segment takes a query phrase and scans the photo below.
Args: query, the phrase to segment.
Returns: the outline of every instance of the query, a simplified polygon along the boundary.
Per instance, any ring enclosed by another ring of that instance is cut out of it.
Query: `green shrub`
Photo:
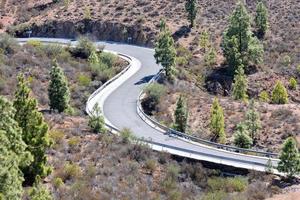
[[[274,89],[273,88],[272,95],[272,103],[277,104],[284,104],[288,103],[288,96],[287,91],[283,84],[279,81],[277,81],[277,82]]]
[[[212,177],[214,178],[209,178],[207,183],[210,190],[211,191],[216,191],[235,192],[241,192],[243,191],[247,188],[248,184],[248,180],[242,177],[227,178],[217,177]]]
[[[143,105],[146,110],[152,111],[156,109],[156,105],[157,106],[159,102],[161,97],[165,94],[166,90],[164,86],[160,84],[156,83],[154,83],[147,86],[144,91],[146,95],[146,97],[143,101]]]
[[[120,135],[122,139],[122,142],[125,143],[129,143],[131,138],[132,138],[132,133],[130,129],[129,128],[125,128],[120,131]]]
[[[300,74],[300,66],[299,64],[296,68],[297,73]]]
[[[36,48],[41,48],[43,44],[42,45],[41,41],[37,40],[30,39],[32,40],[28,40],[27,43],[27,45],[29,45]]]
[[[64,183],[61,178],[57,177],[56,178],[55,177],[53,181],[53,185],[55,188],[59,188],[64,185]]]
[[[227,199],[228,195],[229,194],[227,194],[223,191],[212,191],[214,192],[209,192],[204,195],[201,199],[202,200],[222,200]]]
[[[49,135],[51,139],[56,143],[54,144],[58,144],[62,143],[62,141],[65,135],[63,131],[59,130],[55,130],[53,129],[49,131]]]
[[[282,61],[283,65],[288,67],[288,65],[289,67],[291,63],[291,59],[289,55],[285,55],[282,59]]]
[[[101,52],[99,56],[100,62],[104,63],[108,68],[109,68],[113,67],[118,59],[118,58],[115,54],[107,52]]]
[[[262,102],[266,102],[267,104],[270,100],[270,99],[269,95],[267,91],[262,91],[259,95],[259,100]]]
[[[13,38],[7,34],[1,34],[0,37],[0,49],[2,49],[3,53],[6,54],[12,54],[16,52],[20,47],[17,41]]]
[[[80,86],[84,86],[85,87],[89,86],[91,82],[91,78],[86,75],[82,74],[81,73],[78,77],[78,82]]]
[[[76,57],[80,57],[86,59],[91,55],[91,53],[96,51],[96,47],[92,41],[86,37],[80,37],[77,44],[75,48],[71,48],[70,51],[72,55]]]
[[[217,60],[217,53],[215,49],[213,48],[212,48],[205,54],[204,59],[206,67],[207,66],[212,66],[216,64]]]
[[[145,164],[145,167],[149,170],[150,170],[152,174],[154,171],[155,171],[157,163],[156,164],[156,160],[152,159],[148,159]]]
[[[72,179],[77,178],[80,176],[81,176],[81,171],[80,167],[76,164],[72,164],[68,163],[64,166],[63,171],[63,177],[60,177],[64,180],[68,180]]]
[[[69,148],[74,148],[76,146],[80,143],[80,137],[73,136],[75,137],[71,137],[68,142],[68,145],[71,147]]]
[[[296,90],[297,88],[297,84],[298,84],[296,79],[292,77],[291,77],[289,81],[289,88],[293,90]]]
[[[53,59],[58,57],[62,55],[62,54],[66,54],[68,53],[65,49],[65,48],[58,44],[44,44],[46,45],[42,45],[42,47],[41,47],[43,51],[47,56],[48,57],[53,58]]]

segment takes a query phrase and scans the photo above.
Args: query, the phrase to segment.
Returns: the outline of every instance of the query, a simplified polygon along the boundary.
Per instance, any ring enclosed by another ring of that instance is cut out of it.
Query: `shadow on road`
[[[141,79],[137,82],[136,81],[135,85],[140,85],[148,82],[156,75],[148,75],[150,76],[146,76]]]

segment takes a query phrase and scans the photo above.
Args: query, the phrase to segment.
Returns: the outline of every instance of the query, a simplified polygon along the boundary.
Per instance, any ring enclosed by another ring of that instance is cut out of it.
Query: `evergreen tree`
[[[51,70],[50,75],[51,79],[49,85],[48,91],[50,103],[49,104],[51,109],[53,110],[57,110],[61,112],[65,111],[69,106],[70,94],[66,77],[65,77],[63,72],[61,68],[58,66],[57,62],[55,62]]]
[[[286,173],[289,177],[293,177],[295,175],[299,174],[300,170],[300,159],[298,149],[296,143],[296,141],[292,138],[290,137],[285,141],[279,157],[280,160],[277,167],[278,171]]]
[[[47,160],[45,155],[47,148],[51,146],[50,139],[48,133],[48,126],[45,122],[43,116],[37,109],[37,100],[30,97],[30,90],[26,81],[23,75],[20,75],[18,78],[17,90],[15,94],[15,99],[13,105],[16,111],[14,117],[22,131],[22,140],[27,144],[27,149],[32,155],[34,159],[32,163],[28,166],[23,169],[24,174],[26,182],[31,183],[34,181],[37,176],[44,177],[48,175],[51,172],[50,167],[46,166]]]
[[[234,143],[237,147],[242,148],[251,148],[253,142],[250,136],[249,137],[249,133],[245,124],[241,123],[240,122],[237,126],[237,129],[234,136]]]
[[[90,127],[91,127],[94,133],[104,133],[105,131],[105,121],[103,117],[100,109],[98,105],[99,104],[95,104],[94,108],[93,106],[93,112],[92,110],[91,114],[89,118],[89,122],[88,123]]]
[[[217,61],[216,58],[217,60],[217,54],[216,50],[212,47],[205,55],[204,57],[205,65],[210,66],[215,65]]]
[[[161,32],[157,41],[155,45],[155,54],[154,56],[156,60],[157,64],[159,64],[160,63],[164,69],[166,73],[167,78],[170,80],[173,78],[175,62],[176,58],[176,50],[174,46],[174,41],[171,35],[171,32],[167,29],[169,28],[163,28],[162,32]]]
[[[220,106],[217,98],[215,98],[211,109],[211,118],[210,125],[211,131],[214,135],[221,143],[225,143],[225,127],[223,110],[221,106]]]
[[[288,96],[286,88],[284,86],[281,81],[277,81],[277,82],[274,89],[273,88],[272,95],[272,103],[277,104],[284,104],[288,103]]]
[[[186,101],[182,95],[181,94],[177,102],[176,109],[174,114],[175,118],[175,128],[177,131],[185,133],[187,125],[188,114],[187,105]]]
[[[187,13],[188,13],[188,19],[190,22],[190,27],[193,28],[194,26],[194,22],[197,15],[197,0],[186,0],[185,8]]]
[[[246,100],[248,98],[247,93],[248,84],[247,83],[247,78],[245,74],[243,69],[243,65],[240,65],[236,71],[236,74],[234,78],[233,91],[233,95],[234,99],[238,100],[243,99],[241,100]]]
[[[22,182],[24,181],[22,171],[21,173],[20,167],[24,167],[27,165],[29,165],[32,160],[30,153],[26,151],[26,145],[22,139],[22,132],[14,118],[15,109],[13,107],[6,99],[0,96],[0,146],[0,193],[4,199],[8,199],[15,200],[21,199],[22,191],[23,193]]]
[[[261,127],[260,117],[258,112],[256,111],[255,107],[255,103],[253,99],[251,99],[249,105],[248,111],[246,113],[246,117],[245,124],[250,133],[251,138],[254,140],[256,136],[258,131]]]
[[[268,29],[269,24],[268,23],[268,13],[267,9],[264,4],[264,3],[260,1],[257,5],[256,10],[255,23],[256,25],[257,35],[259,38],[263,38]]]
[[[207,48],[208,48],[209,44],[210,36],[209,38],[209,34],[206,29],[205,31],[201,32],[199,40],[199,44],[202,50],[203,49],[205,53]]]
[[[259,42],[257,38],[252,36],[250,20],[251,20],[249,15],[244,5],[239,2],[230,19],[229,26],[225,31],[223,37],[222,45],[222,49],[228,63],[232,70],[235,70],[241,64],[248,67],[248,63],[251,62],[255,64],[262,62],[263,50],[263,46]]]
[[[161,19],[160,22],[160,31],[162,32],[166,30],[167,24],[166,26],[166,21],[163,19]]]

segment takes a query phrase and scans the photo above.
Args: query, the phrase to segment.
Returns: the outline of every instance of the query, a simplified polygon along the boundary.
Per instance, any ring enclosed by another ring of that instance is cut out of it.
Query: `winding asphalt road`
[[[153,49],[130,45],[110,42],[98,42],[96,44],[105,45],[105,49],[128,55],[135,58],[141,62],[135,64],[140,65],[140,69],[120,86],[110,93],[104,102],[104,115],[113,125],[119,129],[126,128],[130,128],[136,137],[150,139],[156,144],[154,145],[150,145],[153,149],[161,151],[167,151],[173,154],[191,158],[199,160],[203,160],[215,163],[223,164],[240,168],[251,169],[261,171],[265,171],[268,158],[242,154],[226,151],[203,145],[197,144],[182,140],[166,135],[162,132],[155,129],[150,126],[141,119],[137,113],[137,99],[141,91],[145,85],[161,68],[155,62]],[[47,42],[62,42],[67,43],[72,41],[63,39],[50,39],[34,38]],[[277,166],[278,160],[276,159],[271,159],[273,166]],[[21,38],[20,41],[24,41]]]

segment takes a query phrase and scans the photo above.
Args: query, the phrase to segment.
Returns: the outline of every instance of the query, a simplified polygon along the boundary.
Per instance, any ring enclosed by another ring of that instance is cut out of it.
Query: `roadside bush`
[[[0,37],[0,49],[2,49],[4,54],[12,54],[16,52],[20,47],[16,40],[7,34],[1,34]]]
[[[160,99],[164,94],[166,90],[164,86],[160,84],[156,83],[154,83],[146,87],[144,91],[146,95],[146,97],[142,102],[142,104],[145,110],[148,114],[151,114],[153,110],[154,111],[156,110],[157,106],[159,103]]]
[[[296,90],[297,88],[297,80],[295,78],[291,77],[289,81],[289,88],[292,90]]]
[[[132,133],[130,129],[129,128],[125,128],[120,131],[120,135],[122,139],[123,144],[124,143],[127,144],[129,143],[131,138],[132,138]]]
[[[99,56],[100,62],[104,63],[108,68],[112,68],[115,64],[118,59],[118,57],[114,54],[107,52],[101,52]]]
[[[42,49],[43,51],[47,56],[48,57],[53,59],[56,58],[62,54],[66,54],[67,52],[64,47],[63,47],[58,44],[46,44],[42,46]]]
[[[35,48],[41,48],[43,44],[42,45],[41,41],[37,40],[28,40],[27,43],[27,45],[29,45]]]
[[[96,51],[96,48],[94,44],[91,40],[86,37],[80,37],[78,41],[78,43],[75,48],[70,48],[70,50],[71,54],[75,57],[78,57],[86,59],[90,56],[92,52]]]

